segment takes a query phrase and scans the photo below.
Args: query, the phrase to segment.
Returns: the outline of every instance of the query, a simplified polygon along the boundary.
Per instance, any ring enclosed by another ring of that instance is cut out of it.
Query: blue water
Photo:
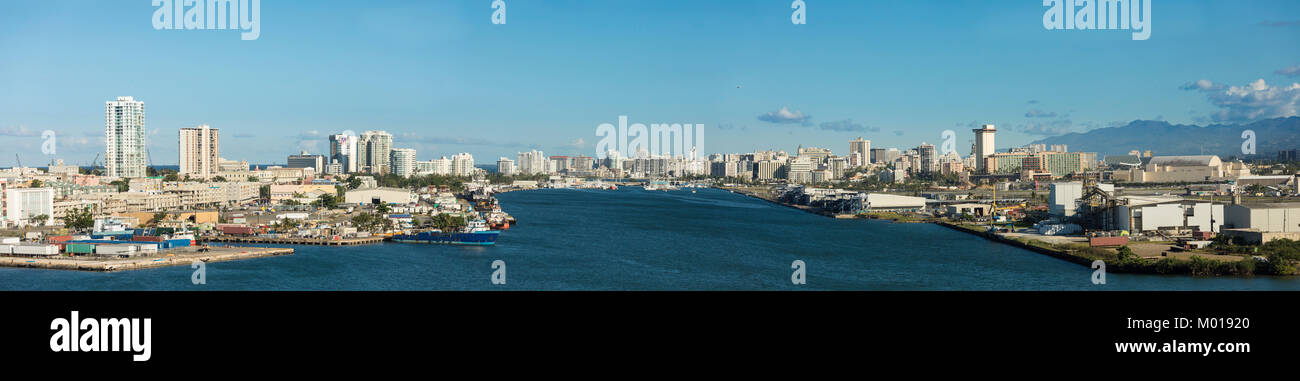
[[[834,220],[721,190],[657,192],[628,187],[617,190],[541,190],[500,194],[503,207],[522,222],[503,234],[494,248],[395,244],[343,247],[296,246],[295,255],[208,264],[206,285],[192,285],[190,266],[110,273],[0,268],[0,289],[7,290],[792,290],[796,289],[865,290],[1300,290],[1300,278],[1202,278],[1183,276],[1108,274],[1106,285],[1093,285],[1089,268],[929,224],[897,224],[866,220]],[[790,282],[794,259],[807,263],[807,285],[795,286]],[[506,262],[506,285],[492,285],[493,260]]]

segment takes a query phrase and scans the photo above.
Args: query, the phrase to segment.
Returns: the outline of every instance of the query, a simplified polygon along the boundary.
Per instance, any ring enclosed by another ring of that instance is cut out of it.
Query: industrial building
[[[1249,243],[1263,243],[1276,239],[1283,239],[1300,240],[1300,203],[1268,203],[1248,205],[1229,205],[1226,209],[1224,229],[1225,234],[1245,239]]]
[[[1211,181],[1237,178],[1250,175],[1249,168],[1241,161],[1224,162],[1216,155],[1198,155],[1196,156],[1158,156],[1145,161],[1141,167],[1134,167],[1126,171],[1116,171],[1113,176],[1119,181],[1157,183]]]
[[[405,189],[381,187],[371,188],[349,190],[345,195],[345,203],[362,205],[369,204],[407,204],[416,202],[418,199],[415,193]]]
[[[1221,232],[1226,219],[1224,205],[1201,201],[1190,201],[1175,197],[1142,197],[1131,196],[1119,198],[1122,202],[1109,210],[1113,225],[1104,227],[1108,230],[1125,230],[1133,232],[1170,231],[1183,231],[1187,230],[1215,232]]]

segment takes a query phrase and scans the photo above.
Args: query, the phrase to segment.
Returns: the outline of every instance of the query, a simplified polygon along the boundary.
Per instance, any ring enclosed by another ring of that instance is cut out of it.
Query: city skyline
[[[1012,4],[907,2],[879,4],[812,2],[807,25],[791,25],[786,4],[641,2],[579,4],[562,8],[527,2],[511,3],[509,24],[489,24],[490,8],[472,1],[429,4],[333,1],[290,5],[263,3],[261,38],[250,42],[212,31],[161,31],[150,28],[148,1],[128,5],[54,1],[39,7],[20,3],[0,18],[4,33],[0,46],[20,59],[0,64],[0,83],[10,90],[0,95],[0,134],[27,165],[41,166],[55,159],[87,165],[106,147],[95,104],[126,94],[148,104],[147,151],[154,165],[177,165],[177,130],[205,124],[222,131],[224,158],[276,164],[298,151],[329,155],[328,136],[345,131],[384,130],[393,134],[393,148],[414,148],[420,161],[465,152],[486,161],[536,149],[552,154],[595,155],[596,127],[625,115],[639,123],[696,123],[705,125],[709,154],[774,149],[792,152],[799,143],[847,154],[845,142],[860,136],[876,147],[908,148],[942,141],[943,130],[958,131],[957,151],[964,156],[971,139],[965,131],[987,122],[999,126],[999,149],[1023,145],[1042,137],[1140,120],[1193,124],[1241,122],[1295,114],[1297,51],[1300,33],[1275,15],[1299,14],[1300,4],[1283,1],[1254,2],[1249,10],[1227,1],[1156,3],[1151,39],[1132,42],[1124,32],[1047,30],[1042,27],[1043,7],[1034,1]],[[59,152],[49,156],[40,150],[42,131],[57,132]],[[1238,54],[1206,54],[1203,46],[1231,46],[1251,55],[1245,64]],[[1223,97],[1229,90],[1261,95],[1259,104]],[[123,41],[140,49],[105,48],[97,40]],[[79,67],[91,55],[102,68],[92,75]],[[0,167],[16,165],[14,154],[0,155]]]

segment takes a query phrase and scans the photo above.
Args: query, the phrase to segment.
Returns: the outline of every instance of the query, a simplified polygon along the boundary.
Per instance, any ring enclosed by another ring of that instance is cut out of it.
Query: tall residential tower
[[[145,115],[145,104],[129,96],[123,96],[114,101],[106,101],[106,140],[105,163],[107,176],[118,177],[147,177],[147,166],[148,162],[146,144]]]
[[[191,128],[180,128],[179,133],[179,174],[205,179],[212,177],[218,171],[219,143],[219,130],[211,128],[206,124]]]

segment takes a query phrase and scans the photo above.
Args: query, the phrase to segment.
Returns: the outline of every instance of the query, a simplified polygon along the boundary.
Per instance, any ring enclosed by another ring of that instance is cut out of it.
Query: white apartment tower
[[[995,143],[994,136],[996,132],[995,126],[991,124],[985,124],[979,129],[974,129],[975,137],[975,152],[976,170],[980,173],[987,173],[985,158],[991,155],[995,152]]]
[[[193,177],[206,179],[211,177],[218,171],[219,145],[219,130],[211,128],[207,124],[191,128],[180,128],[179,133],[179,147],[178,151],[179,157],[179,174]]]
[[[393,142],[393,135],[385,131],[365,131],[360,136],[357,142],[357,161],[358,171],[379,174],[388,173],[392,171],[390,160]]]
[[[407,148],[397,148],[391,150],[391,156],[392,173],[400,177],[408,178],[416,173],[416,150]]]
[[[469,176],[473,175],[475,167],[474,166],[474,160],[471,154],[467,153],[460,153],[453,155],[451,159],[452,175],[457,176]]]
[[[336,134],[329,137],[330,145],[330,158],[331,162],[337,161],[341,168],[341,173],[353,173],[358,171],[358,156],[357,152],[358,146],[358,137],[346,134]]]
[[[501,156],[497,162],[497,172],[502,175],[506,176],[510,176],[514,174],[515,170],[514,166],[515,162],[512,160]]]
[[[147,165],[148,161],[146,147],[145,104],[129,96],[123,96],[114,101],[106,101],[106,140],[105,163],[107,176],[118,177],[147,177]]]

